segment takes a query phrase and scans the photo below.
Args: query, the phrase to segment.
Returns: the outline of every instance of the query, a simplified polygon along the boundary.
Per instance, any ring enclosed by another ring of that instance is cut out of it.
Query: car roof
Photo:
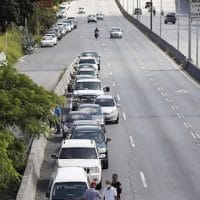
[[[95,59],[94,56],[82,56],[79,58],[85,60],[90,59]]]
[[[56,183],[61,182],[87,182],[87,175],[83,168],[81,167],[66,167],[62,168],[57,168],[56,175],[54,180],[54,184],[56,181]]]
[[[65,139],[67,140],[63,140],[61,145],[61,149],[62,148],[79,147],[92,148],[96,147],[96,144],[94,140],[84,139],[85,140],[81,139]]]
[[[95,71],[95,69],[91,68],[82,68],[77,71]]]
[[[87,107],[98,108],[96,107],[101,108],[100,105],[96,104],[81,104],[80,103],[79,108],[83,108]]]
[[[77,129],[81,131],[87,131],[85,132],[90,131],[101,131],[102,130],[100,126],[96,124],[90,125],[87,124],[87,125],[82,126],[84,125],[79,125],[75,126],[76,131]]]
[[[81,79],[76,81],[79,82],[100,82],[101,84],[101,81],[99,79],[95,78],[93,79]]]
[[[90,75],[83,74],[81,75],[76,75],[76,79],[78,80],[83,79],[94,79],[94,76]]]
[[[77,120],[72,123],[76,126],[77,125],[89,125],[87,124],[94,125],[99,125],[99,122],[95,120]]]
[[[111,95],[100,95],[99,97],[98,95],[96,99],[111,99],[115,98]]]
[[[71,111],[67,114],[69,115],[78,114],[90,114],[88,112],[84,111]]]

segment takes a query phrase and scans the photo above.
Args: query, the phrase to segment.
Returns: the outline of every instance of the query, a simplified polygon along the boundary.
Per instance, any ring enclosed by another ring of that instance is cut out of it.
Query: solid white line
[[[122,113],[124,120],[128,119],[126,117],[126,116],[125,112]]]
[[[117,96],[118,101],[120,101],[120,97],[118,93]]]
[[[134,148],[135,146],[135,144],[134,144],[132,136],[129,136],[130,142],[132,147]]]
[[[141,170],[140,173],[140,177],[144,188],[147,188],[148,186],[143,172]]]
[[[192,132],[191,133],[192,137],[195,139],[197,139],[195,134]]]
[[[188,128],[189,128],[186,122],[184,122],[185,127]]]

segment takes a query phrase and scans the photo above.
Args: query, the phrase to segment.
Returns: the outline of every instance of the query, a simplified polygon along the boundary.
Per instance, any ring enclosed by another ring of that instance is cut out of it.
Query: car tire
[[[167,21],[166,21],[163,23],[167,24]]]
[[[101,190],[102,188],[102,178],[99,184],[97,184],[96,189],[97,190]]]
[[[171,23],[175,24],[175,21],[174,21]]]
[[[118,124],[119,120],[119,116],[118,116],[114,123],[117,124]]]
[[[102,169],[108,169],[109,165],[108,163],[108,159],[104,161],[102,167]]]

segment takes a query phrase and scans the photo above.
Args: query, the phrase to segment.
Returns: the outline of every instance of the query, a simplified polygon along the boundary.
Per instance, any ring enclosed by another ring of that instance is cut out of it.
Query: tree
[[[45,135],[50,130],[47,122],[50,120],[53,121],[55,119],[51,111],[53,109],[58,105],[60,105],[63,103],[63,99],[54,93],[50,91],[48,91],[34,83],[30,78],[23,74],[19,74],[16,69],[8,65],[0,67],[0,105],[1,109],[0,116],[0,175],[1,179],[0,184],[0,188],[6,187],[11,181],[20,179],[20,175],[16,170],[21,167],[21,163],[23,163],[25,150],[23,143],[10,132],[10,127],[16,126],[20,128],[24,135],[28,135],[37,136]]]

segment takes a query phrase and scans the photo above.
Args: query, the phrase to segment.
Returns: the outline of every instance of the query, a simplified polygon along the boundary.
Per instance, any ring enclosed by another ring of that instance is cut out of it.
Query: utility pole
[[[180,44],[179,46],[180,38],[180,0],[178,0],[178,18],[177,22],[178,20],[177,27],[178,25],[177,30],[177,49],[179,52],[179,48]]]
[[[189,16],[188,21],[189,19],[188,26],[188,60],[191,61],[192,60],[191,57],[191,3],[189,0]]]
[[[150,15],[150,31],[152,31],[152,15],[153,5],[152,0],[151,0],[151,4]]]
[[[133,1],[133,18],[134,16],[134,0]]]
[[[160,5],[160,38],[162,34],[162,16],[163,12],[162,7],[162,0],[161,0]]]
[[[199,61],[198,63],[199,57],[199,18],[197,18],[196,26],[197,24],[196,31],[196,65],[198,68],[199,64]]]

